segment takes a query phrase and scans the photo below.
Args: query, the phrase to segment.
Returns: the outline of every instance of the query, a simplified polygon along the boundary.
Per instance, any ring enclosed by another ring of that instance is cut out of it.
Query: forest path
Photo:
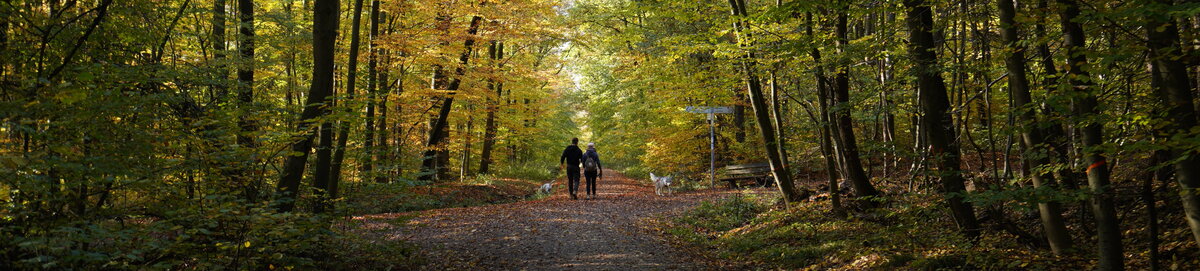
[[[739,190],[720,189],[676,193],[671,196],[657,196],[647,180],[634,180],[614,171],[606,170],[604,179],[598,181],[598,198],[591,200],[570,200],[565,179],[555,183],[553,195],[544,199],[506,204],[432,210],[405,214],[385,214],[366,216],[368,227],[371,220],[383,220],[414,215],[404,227],[395,228],[380,238],[397,238],[417,244],[428,263],[423,269],[430,270],[658,270],[711,270],[719,267],[670,246],[640,226],[643,219],[662,214],[674,214],[705,201],[737,194]],[[579,195],[583,195],[581,182]]]

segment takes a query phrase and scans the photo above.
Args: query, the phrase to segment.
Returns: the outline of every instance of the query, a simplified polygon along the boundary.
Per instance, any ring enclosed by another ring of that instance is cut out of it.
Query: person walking
[[[570,195],[573,200],[577,199],[576,193],[580,179],[580,165],[583,154],[582,150],[578,147],[578,138],[572,138],[571,144],[564,149],[560,158],[560,168],[565,168],[568,181],[568,186]]]
[[[584,174],[586,179],[586,194],[588,199],[594,199],[596,196],[597,178],[602,178],[602,173],[603,169],[597,152],[595,148],[595,143],[588,143],[587,151],[583,155]]]

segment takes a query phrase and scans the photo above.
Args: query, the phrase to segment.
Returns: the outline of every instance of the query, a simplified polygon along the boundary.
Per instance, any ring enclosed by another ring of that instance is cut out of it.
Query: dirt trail
[[[406,226],[390,232],[386,238],[399,238],[419,245],[429,263],[424,270],[479,270],[484,269],[523,270],[672,270],[705,270],[718,268],[671,247],[638,226],[642,219],[661,214],[673,214],[704,201],[722,197],[738,192],[734,190],[721,190],[680,193],[664,197],[656,196],[648,180],[634,180],[612,171],[605,171],[605,178],[599,181],[598,198],[591,200],[569,200],[564,179],[556,183],[552,196],[541,200],[475,207],[442,209],[406,214],[386,214],[367,216],[366,220],[379,220],[408,215],[415,215]]]

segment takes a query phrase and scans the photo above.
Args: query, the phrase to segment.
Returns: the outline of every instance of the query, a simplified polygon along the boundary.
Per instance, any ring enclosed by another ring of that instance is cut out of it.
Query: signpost
[[[715,114],[726,114],[733,113],[733,108],[726,106],[715,107],[699,106],[690,106],[686,107],[686,112],[695,113],[706,114],[710,127],[710,185],[715,185]]]

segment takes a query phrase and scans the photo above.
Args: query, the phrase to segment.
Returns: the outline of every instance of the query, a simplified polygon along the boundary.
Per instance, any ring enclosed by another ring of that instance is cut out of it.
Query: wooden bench
[[[755,186],[763,187],[772,185],[774,183],[771,179],[772,171],[768,163],[754,163],[752,164],[743,164],[729,165],[725,167],[725,174],[720,180],[728,183],[731,188],[738,188],[740,183],[746,181],[753,181]]]

